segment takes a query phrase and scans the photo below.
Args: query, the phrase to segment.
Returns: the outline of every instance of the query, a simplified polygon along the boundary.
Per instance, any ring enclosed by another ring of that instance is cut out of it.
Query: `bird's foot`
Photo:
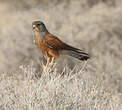
[[[48,68],[47,66],[43,65],[43,72],[46,72]]]

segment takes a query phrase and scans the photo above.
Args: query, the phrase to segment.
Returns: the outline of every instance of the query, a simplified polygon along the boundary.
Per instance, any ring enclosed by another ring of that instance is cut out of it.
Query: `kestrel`
[[[91,57],[87,54],[89,53],[86,53],[79,49],[71,46],[65,43],[55,36],[48,31],[44,23],[40,21],[34,21],[32,24],[33,29],[34,33],[34,42],[40,50],[44,56],[47,61],[46,66],[47,68],[49,64],[49,63],[53,64],[55,59],[62,55],[68,55],[76,58],[80,60],[84,61],[90,58]]]

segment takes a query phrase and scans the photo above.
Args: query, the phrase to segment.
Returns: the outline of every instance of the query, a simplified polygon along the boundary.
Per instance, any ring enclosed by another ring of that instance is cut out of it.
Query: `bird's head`
[[[47,34],[48,30],[47,31],[46,27],[42,21],[34,21],[32,24],[33,29],[35,34],[37,35],[44,36]]]

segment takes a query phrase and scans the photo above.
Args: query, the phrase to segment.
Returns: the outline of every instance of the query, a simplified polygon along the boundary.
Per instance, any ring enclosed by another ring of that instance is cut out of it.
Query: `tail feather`
[[[71,56],[83,61],[87,60],[91,57],[86,53],[82,52],[70,51],[69,52],[69,56]]]
[[[71,56],[83,61],[88,60],[90,58],[89,54],[86,53],[81,50],[68,45],[68,47],[67,45],[65,49],[68,50],[68,54],[67,55]]]

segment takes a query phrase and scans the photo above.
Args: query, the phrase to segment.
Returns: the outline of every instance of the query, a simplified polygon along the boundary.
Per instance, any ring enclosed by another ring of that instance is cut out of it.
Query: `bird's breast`
[[[55,58],[59,57],[60,53],[59,55],[59,51],[52,48],[51,48],[47,45],[46,44],[45,40],[41,40],[39,37],[35,39],[35,43],[42,53],[45,55],[45,53],[52,57],[56,57]]]
[[[41,44],[37,46],[41,49],[40,50],[43,54],[48,53],[48,55],[56,58],[59,57],[59,51],[51,48],[44,44],[45,43],[39,43]]]

